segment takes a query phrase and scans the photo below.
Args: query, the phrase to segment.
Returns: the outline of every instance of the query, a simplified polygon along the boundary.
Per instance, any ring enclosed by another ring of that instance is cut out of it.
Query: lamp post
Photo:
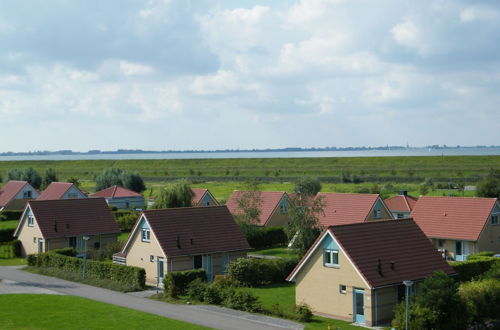
[[[413,284],[414,282],[410,280],[409,280],[402,281],[406,288],[406,305],[405,324],[405,329],[408,330],[409,328],[408,324],[409,318],[409,289]]]
[[[90,238],[89,236],[83,236],[82,239],[83,239],[85,243],[84,244],[84,252],[83,263],[82,278],[85,279],[86,277],[86,259],[87,247],[87,243]]]

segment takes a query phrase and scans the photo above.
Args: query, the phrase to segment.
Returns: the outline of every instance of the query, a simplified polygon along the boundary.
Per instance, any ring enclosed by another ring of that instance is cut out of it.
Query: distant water
[[[71,155],[35,155],[13,156],[0,156],[0,161],[46,160],[107,160],[142,159],[217,159],[240,158],[302,158],[325,157],[379,157],[402,156],[448,156],[471,155],[500,155],[500,148],[468,148],[438,149],[416,148],[409,149],[389,150],[363,150],[341,151],[296,151],[290,152],[286,151],[280,152],[281,151],[263,152],[259,151],[253,152],[197,152],[193,153],[185,152],[173,153],[149,153],[127,154],[93,154]]]

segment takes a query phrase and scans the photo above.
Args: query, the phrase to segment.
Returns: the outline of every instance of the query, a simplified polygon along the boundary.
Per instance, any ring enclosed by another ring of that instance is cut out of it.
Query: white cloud
[[[123,73],[124,74],[128,76],[137,75],[144,75],[152,73],[155,70],[149,66],[142,64],[129,62],[123,60],[119,62],[119,64],[120,68]]]
[[[399,44],[410,49],[417,50],[420,55],[426,55],[429,50],[423,37],[421,29],[411,20],[405,20],[405,21],[394,26],[391,30],[392,35],[395,41]]]
[[[344,2],[344,0],[301,0],[291,6],[288,11],[286,17],[287,22],[293,24],[301,24],[310,22],[326,14],[329,8]]]
[[[500,12],[496,10],[491,8],[471,7],[467,7],[460,12],[460,20],[465,23],[476,21],[488,21],[488,20],[492,21],[500,19]]]

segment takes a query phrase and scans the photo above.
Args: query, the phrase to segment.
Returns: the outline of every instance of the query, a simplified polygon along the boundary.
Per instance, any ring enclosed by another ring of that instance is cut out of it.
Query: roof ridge
[[[384,219],[378,220],[366,221],[354,223],[343,224],[335,225],[331,225],[327,227],[327,229],[340,227],[353,226],[357,226],[365,224],[371,224],[386,223],[395,221],[400,222],[407,221],[409,220],[414,221],[412,216],[407,218],[395,219]]]

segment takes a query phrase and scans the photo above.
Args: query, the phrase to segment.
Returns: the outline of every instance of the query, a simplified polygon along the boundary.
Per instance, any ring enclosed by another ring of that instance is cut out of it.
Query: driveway
[[[196,305],[182,305],[170,304],[141,297],[140,295],[123,293],[54,278],[25,272],[13,267],[0,267],[0,293],[47,293],[73,295],[154,314],[182,321],[218,329],[246,329],[250,330],[257,329],[302,329],[304,325],[281,319],[263,316],[214,306]]]

